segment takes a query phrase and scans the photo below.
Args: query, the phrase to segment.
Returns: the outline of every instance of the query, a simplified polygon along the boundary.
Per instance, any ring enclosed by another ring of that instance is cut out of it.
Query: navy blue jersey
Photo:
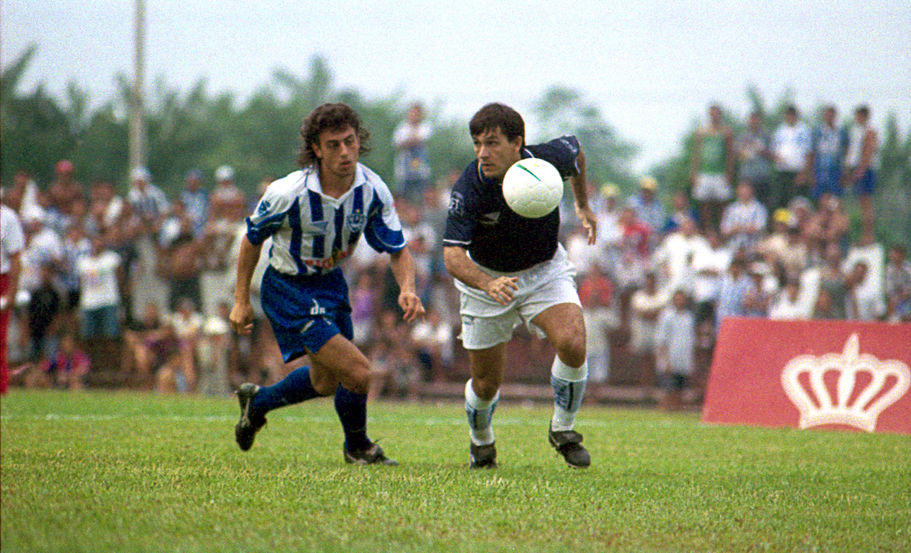
[[[443,245],[467,248],[473,261],[486,268],[501,272],[514,272],[523,270],[552,258],[558,246],[559,209],[541,218],[529,219],[519,216],[508,207],[503,196],[501,183],[483,175],[476,159],[465,170],[452,189]],[[543,144],[526,146],[521,152],[521,158],[536,157],[550,162],[565,179],[577,175],[579,171],[576,161],[580,147],[576,136],[564,136]]]

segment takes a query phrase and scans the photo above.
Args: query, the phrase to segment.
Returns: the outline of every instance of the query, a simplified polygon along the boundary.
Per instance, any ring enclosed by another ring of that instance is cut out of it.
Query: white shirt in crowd
[[[81,281],[80,296],[80,307],[85,310],[90,310],[119,305],[120,298],[117,275],[117,270],[121,263],[121,258],[116,252],[105,250],[96,255],[88,255],[77,260],[76,269]]]
[[[776,158],[776,170],[792,172],[800,172],[805,168],[806,158],[812,147],[812,135],[808,127],[803,122],[798,122],[793,127],[783,122],[774,133],[772,141],[772,148]]]
[[[10,257],[15,254],[22,251],[25,245],[24,233],[18,217],[15,211],[5,205],[0,205],[0,274],[7,274],[11,269]]]

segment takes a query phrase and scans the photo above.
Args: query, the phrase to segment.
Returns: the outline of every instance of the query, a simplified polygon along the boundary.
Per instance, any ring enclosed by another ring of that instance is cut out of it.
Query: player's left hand
[[[419,317],[424,318],[425,310],[419,297],[415,294],[411,292],[403,292],[399,294],[398,303],[404,312],[403,319],[407,322],[413,322]]]
[[[575,210],[578,217],[581,220],[583,228],[587,229],[588,237],[588,245],[595,245],[597,234],[597,224],[596,217],[589,205],[582,208],[575,204]]]

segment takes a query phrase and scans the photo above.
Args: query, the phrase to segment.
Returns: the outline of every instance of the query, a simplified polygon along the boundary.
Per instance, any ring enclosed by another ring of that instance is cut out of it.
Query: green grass
[[[401,467],[354,467],[342,463],[341,432],[330,401],[323,400],[274,412],[250,453],[240,453],[232,439],[237,407],[233,400],[112,393],[13,392],[2,401],[2,547],[3,553],[53,551],[121,552],[164,551],[390,551],[553,551],[783,551],[856,552],[911,551],[911,438],[905,436],[700,425],[697,415],[584,407],[576,428],[584,433],[595,463],[586,471],[569,470],[545,443],[550,408],[502,404],[495,418],[500,468],[492,472],[467,470],[467,430],[461,405],[372,404],[371,432]]]

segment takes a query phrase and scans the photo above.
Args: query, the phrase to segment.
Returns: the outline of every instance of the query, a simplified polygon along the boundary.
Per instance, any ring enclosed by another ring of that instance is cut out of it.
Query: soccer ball
[[[511,166],[504,175],[502,190],[506,202],[512,211],[525,218],[539,218],[549,214],[557,207],[563,195],[564,188],[563,179],[555,167],[547,161],[536,158],[521,159]]]

